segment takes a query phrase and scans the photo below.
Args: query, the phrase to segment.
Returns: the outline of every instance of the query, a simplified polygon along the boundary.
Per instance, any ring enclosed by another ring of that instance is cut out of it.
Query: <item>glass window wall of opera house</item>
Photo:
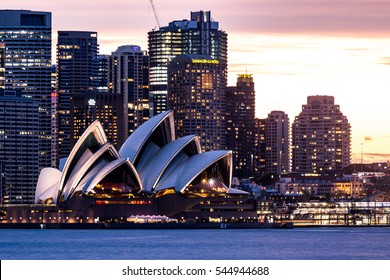
[[[222,150],[202,152],[199,138],[194,134],[175,139],[173,111],[166,111],[150,119],[133,132],[118,150],[108,141],[101,123],[97,120],[88,127],[72,149],[68,157],[60,160],[59,168],[42,168],[36,187],[35,204],[29,205],[1,205],[0,223],[71,223],[94,224],[114,222],[126,222],[128,217],[145,216],[162,216],[186,222],[235,221],[257,220],[256,203],[250,199],[247,192],[231,188],[232,172],[232,151]]]

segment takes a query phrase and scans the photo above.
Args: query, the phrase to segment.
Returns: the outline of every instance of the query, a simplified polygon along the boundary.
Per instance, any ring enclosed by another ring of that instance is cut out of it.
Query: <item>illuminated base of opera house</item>
[[[202,153],[198,137],[191,135],[177,139],[175,138],[173,112],[167,111],[147,121],[129,136],[118,152],[108,141],[100,122],[96,121],[86,130],[70,153],[69,157],[61,160],[59,169],[46,168],[41,171],[37,184],[34,205],[5,206],[0,209],[0,224],[31,224],[92,225],[129,223],[138,221],[148,222],[205,223],[216,222],[223,223],[246,222],[257,222],[256,202],[248,198],[248,193],[231,188],[232,168],[232,151],[211,151]]]

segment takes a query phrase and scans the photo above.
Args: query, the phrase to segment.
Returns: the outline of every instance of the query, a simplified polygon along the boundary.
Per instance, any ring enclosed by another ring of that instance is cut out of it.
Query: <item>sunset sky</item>
[[[286,112],[292,122],[309,95],[332,95],[352,125],[352,142],[353,162],[360,162],[360,152],[364,154],[364,162],[390,160],[390,0],[191,0],[154,0],[162,26],[173,20],[189,19],[190,11],[211,10],[212,18],[220,23],[220,27],[228,33],[229,61],[229,85],[235,84],[237,74],[246,72],[254,75],[256,94],[256,116],[263,118],[273,110],[281,110]],[[53,46],[56,42],[56,30],[76,30],[97,31],[101,54],[109,54],[121,45],[128,44],[140,45],[142,49],[147,50],[147,32],[157,26],[149,0],[76,0],[59,1],[47,0],[0,0],[0,9],[26,9],[52,12],[53,22]]]

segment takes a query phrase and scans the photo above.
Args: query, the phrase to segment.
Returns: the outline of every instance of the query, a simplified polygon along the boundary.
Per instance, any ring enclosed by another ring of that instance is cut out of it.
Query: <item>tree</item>
[[[254,179],[255,183],[263,186],[272,185],[276,183],[279,179],[279,177],[276,173],[270,172],[268,172],[261,175],[255,177]]]

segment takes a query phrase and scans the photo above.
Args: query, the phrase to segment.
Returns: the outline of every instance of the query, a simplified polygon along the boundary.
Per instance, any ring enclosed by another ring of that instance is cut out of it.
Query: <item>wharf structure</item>
[[[321,226],[390,226],[390,202],[362,201],[342,201],[338,202],[304,202],[286,206],[278,209],[274,209],[272,217],[272,222],[290,222],[294,223],[294,227]]]
[[[59,169],[46,168],[41,171],[36,188],[35,204],[28,205],[0,206],[0,226],[11,224],[100,224],[104,223],[115,224],[126,222],[128,217],[141,216],[163,216],[180,221],[199,223],[211,223],[258,222],[256,203],[246,192],[231,188],[232,170],[232,151],[222,150],[201,152],[199,140],[195,134],[176,139],[174,131],[173,111],[168,111],[158,115],[146,122],[133,132],[118,151],[108,141],[99,120],[92,123],[80,138],[67,158],[61,160]]]

